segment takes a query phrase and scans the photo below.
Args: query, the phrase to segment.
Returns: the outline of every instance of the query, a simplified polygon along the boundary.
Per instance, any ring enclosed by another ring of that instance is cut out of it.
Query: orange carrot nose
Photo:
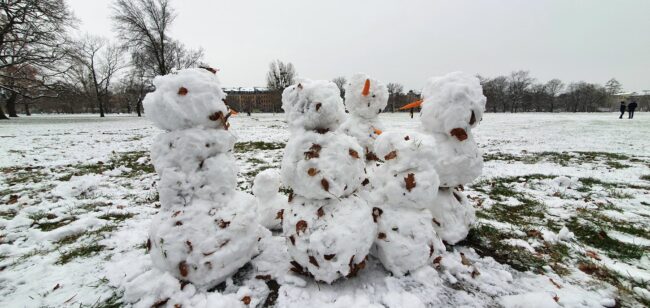
[[[421,106],[422,102],[423,102],[422,100],[418,100],[418,101],[413,102],[403,106],[400,108],[398,109],[401,110],[405,110],[415,108]]]
[[[363,90],[362,91],[362,96],[367,96],[370,92],[370,80],[368,79],[366,79]]]
[[[381,135],[382,133],[383,132],[379,129],[375,128],[373,128],[374,133],[377,135]]]

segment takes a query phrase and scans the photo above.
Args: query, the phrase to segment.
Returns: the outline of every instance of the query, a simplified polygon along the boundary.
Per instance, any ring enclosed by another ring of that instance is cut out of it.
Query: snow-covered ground
[[[0,122],[0,307],[55,307],[66,306],[113,307],[135,302],[139,306],[185,303],[185,307],[217,299],[227,307],[250,300],[250,306],[302,307],[306,306],[367,307],[469,306],[474,307],[555,307],[642,306],[650,304],[650,119],[642,112],[634,120],[620,119],[613,113],[590,114],[486,114],[475,132],[486,161],[484,175],[464,190],[477,206],[479,222],[466,240],[452,247],[431,265],[402,278],[392,277],[372,258],[358,277],[325,285],[290,273],[283,240],[275,236],[264,241],[265,250],[230,281],[205,295],[194,294],[193,286],[183,288],[173,277],[152,271],[145,243],[151,218],[157,211],[156,177],[148,158],[152,138],[160,132],[144,118],[112,115],[100,120],[96,115],[32,116]],[[279,166],[288,131],[281,115],[258,114],[248,117],[242,114],[231,119],[232,129],[240,139],[234,150],[240,166],[239,188],[249,192],[255,173]],[[406,114],[382,114],[387,131],[410,131],[420,123]]]

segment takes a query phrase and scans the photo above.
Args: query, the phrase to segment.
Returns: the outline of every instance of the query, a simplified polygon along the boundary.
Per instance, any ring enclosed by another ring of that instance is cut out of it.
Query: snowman
[[[374,178],[374,186],[371,192],[373,208],[373,216],[378,226],[375,254],[386,268],[395,275],[402,276],[432,262],[445,248],[434,227],[434,220],[427,206],[435,201],[439,185],[438,176],[429,158],[436,155],[434,143],[430,136],[414,133],[404,134],[389,132],[381,135],[375,144],[375,150],[384,163],[377,168]]]
[[[286,197],[278,192],[281,185],[280,174],[277,169],[268,169],[261,172],[255,177],[252,190],[256,200],[258,221],[263,226],[270,230],[281,230],[282,219],[283,212],[287,205]]]
[[[360,144],[364,150],[364,156],[370,166],[375,166],[374,161],[378,160],[377,156],[374,152],[374,145],[376,138],[382,133],[383,127],[377,116],[383,111],[387,104],[388,98],[388,92],[387,88],[383,83],[371,78],[365,74],[360,73],[352,76],[349,83],[345,86],[345,103],[349,116],[342,125],[340,129],[343,133],[356,139]]]
[[[436,230],[443,240],[450,244],[454,244],[465,238],[475,220],[475,210],[462,193],[462,185],[469,183],[481,175],[483,164],[482,154],[479,150],[472,131],[482,119],[486,101],[478,78],[459,72],[454,72],[441,77],[431,78],[423,90],[422,95],[422,100],[408,105],[402,108],[412,108],[422,105],[421,120],[423,131],[434,139],[437,154],[430,156],[429,160],[433,162],[440,181],[440,187],[435,201],[428,205],[435,221],[434,225]]]
[[[156,77],[153,82],[157,89],[145,97],[143,103],[147,117],[157,126],[166,131],[157,136],[151,148],[151,159],[160,178],[159,189],[161,207],[159,213],[153,218],[147,244],[154,266],[173,275],[180,280],[191,282],[200,289],[208,289],[224,281],[250,260],[257,251],[257,243],[262,229],[255,219],[255,201],[252,196],[235,190],[237,182],[237,166],[232,152],[236,137],[228,131],[230,111],[223,101],[225,95],[216,76],[208,70],[198,68],[181,70],[172,74]]]
[[[364,168],[363,149],[356,140],[337,131],[345,115],[338,89],[334,83],[327,81],[302,80],[284,90],[282,97],[282,107],[285,112],[290,131],[290,137],[285,150],[281,168],[282,182],[292,190],[287,208],[283,214],[282,229],[287,241],[288,251],[292,259],[292,272],[311,276],[316,280],[330,283],[340,278],[353,276],[365,267],[365,261],[376,234],[376,226],[372,219],[371,210],[367,202],[355,194],[366,178]]]

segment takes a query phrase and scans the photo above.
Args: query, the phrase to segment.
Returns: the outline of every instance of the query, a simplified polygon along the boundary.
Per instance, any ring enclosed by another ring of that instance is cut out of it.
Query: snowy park
[[[358,276],[328,285],[291,272],[284,239],[277,232],[262,244],[264,251],[238,270],[234,276],[204,295],[185,289],[172,276],[155,276],[146,243],[153,216],[161,209],[157,190],[159,179],[152,166],[149,151],[155,136],[162,132],[145,118],[115,115],[99,120],[90,115],[37,115],[0,123],[1,156],[0,199],[0,307],[57,306],[111,307],[132,303],[146,308],[167,299],[221,302],[224,307],[232,307],[246,299],[253,306],[303,307],[330,304],[335,307],[356,306],[400,307],[437,306],[465,306],[485,307],[538,301],[550,307],[635,306],[647,305],[649,298],[650,262],[649,258],[650,192],[650,121],[641,113],[636,121],[620,120],[612,113],[574,114],[485,114],[474,132],[485,162],[482,176],[463,188],[476,210],[477,221],[465,240],[446,248],[435,261],[405,277],[394,277],[372,256]],[[255,176],[263,170],[278,169],[290,134],[283,114],[239,115],[230,118],[231,130],[237,137],[233,152],[238,166],[237,185],[240,191],[251,192]],[[412,120],[407,113],[380,114],[386,132],[410,133],[419,126],[418,114]]]

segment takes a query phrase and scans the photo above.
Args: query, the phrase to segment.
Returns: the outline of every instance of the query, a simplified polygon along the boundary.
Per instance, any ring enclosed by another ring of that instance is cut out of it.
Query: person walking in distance
[[[636,109],[638,105],[637,105],[636,101],[632,101],[627,107],[628,111],[629,119],[633,119],[635,109]]]
[[[620,105],[620,109],[621,115],[620,113],[619,119],[623,119],[622,118],[626,110],[626,106],[624,101],[621,101]]]

